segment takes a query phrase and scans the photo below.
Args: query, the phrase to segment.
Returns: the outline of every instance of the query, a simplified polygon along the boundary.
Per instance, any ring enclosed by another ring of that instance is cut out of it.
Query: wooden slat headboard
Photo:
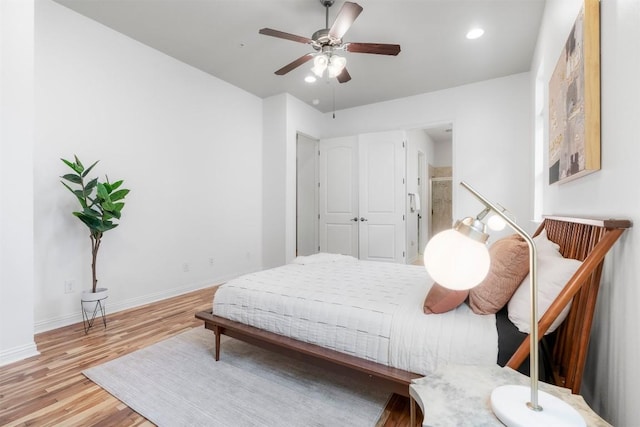
[[[548,238],[559,245],[561,254],[566,258],[573,258],[583,262],[547,311],[539,320],[539,338],[543,337],[553,321],[570,301],[573,300],[569,314],[557,331],[551,354],[554,383],[571,389],[575,393],[579,393],[587,354],[592,323],[605,255],[627,228],[632,226],[631,221],[624,220],[580,218],[553,216],[547,216],[534,235],[546,230]],[[527,337],[508,362],[507,366],[517,369],[529,355],[529,337]]]

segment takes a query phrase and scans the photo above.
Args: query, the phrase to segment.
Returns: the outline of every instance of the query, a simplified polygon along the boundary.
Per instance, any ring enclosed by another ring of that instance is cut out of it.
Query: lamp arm
[[[523,229],[511,218],[506,215],[502,209],[484,197],[467,183],[463,181],[460,184],[471,193],[482,203],[488,208],[492,210],[499,216],[518,234],[526,241],[529,247],[529,266],[530,288],[531,311],[530,324],[530,362],[531,402],[527,403],[530,409],[538,411],[543,409],[538,405],[538,380],[539,374],[538,351],[538,321],[537,290],[537,252],[535,244],[531,236]]]

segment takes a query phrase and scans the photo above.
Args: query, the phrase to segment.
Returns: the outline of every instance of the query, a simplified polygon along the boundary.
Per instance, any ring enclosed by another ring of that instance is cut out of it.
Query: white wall
[[[520,221],[526,229],[533,228],[527,221],[532,216],[532,180],[533,170],[531,145],[533,140],[532,113],[533,97],[530,88],[530,73],[524,73],[426,94],[336,112],[335,120],[329,113],[325,115],[324,137],[347,135],[396,129],[413,129],[433,123],[452,122],[454,131],[453,154],[453,178],[455,184],[463,179],[489,198],[508,208]],[[454,219],[477,214],[482,207],[473,196],[458,185],[453,185]]]
[[[640,289],[638,285],[640,278],[640,204],[637,187],[640,177],[637,160],[640,156],[638,121],[640,113],[640,4],[637,0],[602,0],[601,5],[601,131],[602,170],[565,184],[549,186],[546,178],[543,197],[543,212],[608,217],[630,218],[635,224],[616,245],[606,260],[582,390],[584,396],[600,414],[614,425],[626,426],[637,425],[640,413],[637,401],[640,394],[640,375],[636,364],[640,357],[640,336],[637,329],[640,324]],[[580,0],[547,3],[532,69],[543,68],[543,81],[548,82],[561,50],[581,6]],[[544,170],[548,170],[547,157],[548,150],[545,146]]]
[[[99,284],[111,289],[107,307],[110,312],[217,283],[242,273],[261,269],[262,255],[262,100],[222,81],[162,54],[49,0],[37,1],[35,36],[36,127],[34,164],[35,236],[36,327],[41,330],[79,321],[79,292],[90,285],[90,245],[87,229],[70,213],[77,208],[75,198],[60,184],[58,177],[67,171],[59,159],[77,155],[86,163],[101,160],[95,171],[112,179],[124,179],[126,188],[131,188],[119,227],[105,234],[98,259]],[[67,279],[75,281],[76,293],[64,294],[64,283]]]
[[[264,228],[263,233],[264,255],[263,264],[264,268],[280,266],[294,259],[296,247],[296,136],[299,132],[316,139],[320,139],[320,130],[323,120],[322,114],[303,102],[287,94],[283,94],[267,98],[264,102],[264,128],[263,132],[264,144],[263,172],[264,192]]]
[[[453,157],[452,152],[453,144],[446,142],[440,142],[435,144],[434,151],[434,159],[433,166],[438,167],[449,167],[452,165]]]
[[[263,214],[262,221],[263,255],[262,264],[265,269],[286,264],[286,226],[285,211],[286,207],[287,157],[287,125],[286,121],[287,101],[287,95],[283,94],[265,99],[263,103],[263,174],[262,178],[263,194]]]
[[[0,5],[0,225],[0,365],[37,354],[33,336],[34,321],[33,304],[34,279],[33,268],[34,257],[33,234],[33,174],[34,120],[33,48],[34,42],[34,4],[32,0],[1,0]]]

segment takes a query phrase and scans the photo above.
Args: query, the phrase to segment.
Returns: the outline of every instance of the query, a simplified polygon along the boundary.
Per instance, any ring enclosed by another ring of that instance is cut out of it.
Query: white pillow
[[[538,255],[537,260],[538,308],[538,319],[540,319],[582,263],[577,260],[562,257],[558,250],[559,246],[547,239],[545,232],[534,238]],[[508,317],[518,328],[521,332],[530,333],[530,276],[527,275],[508,303]],[[552,324],[546,334],[553,332],[562,322],[566,318],[571,305],[570,301]]]
[[[559,251],[560,246],[556,243],[548,239],[547,234],[545,229],[539,235],[533,238],[534,242],[536,246],[538,257],[543,256],[553,256],[555,257],[562,256]]]

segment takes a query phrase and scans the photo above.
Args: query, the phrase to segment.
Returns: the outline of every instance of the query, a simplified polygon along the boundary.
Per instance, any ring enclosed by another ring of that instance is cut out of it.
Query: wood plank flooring
[[[202,327],[202,321],[195,319],[194,313],[211,307],[213,288],[208,288],[137,308],[107,315],[107,329],[99,323],[85,335],[82,323],[38,334],[35,339],[40,355],[0,368],[0,426],[150,426],[154,425],[82,375],[81,371],[150,345],[195,327]],[[409,400],[393,394],[377,426],[392,427],[409,426]]]

